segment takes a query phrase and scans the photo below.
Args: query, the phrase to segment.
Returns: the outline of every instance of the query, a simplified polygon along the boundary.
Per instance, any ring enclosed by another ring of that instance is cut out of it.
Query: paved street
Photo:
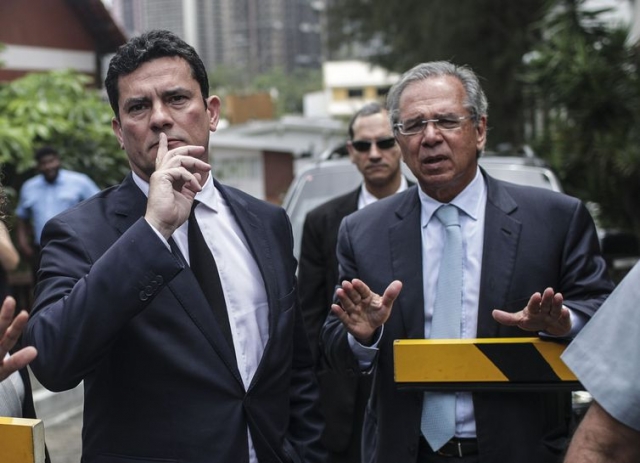
[[[81,439],[82,417],[82,413],[77,413],[72,416],[59,423],[48,425],[45,421],[45,439],[49,450],[52,463],[79,463],[81,452]]]
[[[47,390],[31,375],[35,407],[39,418],[43,420],[45,431],[45,439],[50,455],[52,463],[80,463],[82,418],[83,390],[82,384],[72,390],[61,393],[53,393]]]

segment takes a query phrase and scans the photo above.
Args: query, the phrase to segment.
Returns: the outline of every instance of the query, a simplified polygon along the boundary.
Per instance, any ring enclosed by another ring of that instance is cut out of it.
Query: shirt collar
[[[377,201],[379,199],[369,192],[363,182],[360,189],[359,204],[363,204],[363,207]],[[408,182],[403,174],[401,177],[401,182],[399,187],[395,193],[402,192],[408,188]]]
[[[479,208],[482,207],[482,201],[486,187],[483,176],[478,167],[475,176],[470,184],[449,203],[456,206],[474,221],[478,220],[480,211]],[[422,228],[426,227],[436,210],[444,204],[430,197],[419,188],[418,189],[422,212],[421,215],[421,224]]]
[[[211,173],[208,174],[206,182],[201,191],[196,194],[195,198],[202,204],[214,211],[218,211],[219,207],[218,206],[221,196],[213,182]],[[132,171],[133,180],[143,193],[148,197],[149,191],[149,183]]]

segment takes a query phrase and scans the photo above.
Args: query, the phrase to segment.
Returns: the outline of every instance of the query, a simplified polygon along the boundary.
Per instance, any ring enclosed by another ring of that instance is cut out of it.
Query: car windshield
[[[299,252],[303,225],[307,212],[319,205],[343,193],[357,188],[361,181],[360,175],[356,168],[349,162],[340,161],[332,165],[326,165],[308,170],[301,174],[293,185],[284,205],[291,219],[294,236],[295,255],[299,257]]]
[[[523,166],[519,166],[513,167],[487,164],[482,166],[491,176],[500,180],[522,185],[531,186],[560,191],[559,185],[554,178],[550,176],[546,169]]]

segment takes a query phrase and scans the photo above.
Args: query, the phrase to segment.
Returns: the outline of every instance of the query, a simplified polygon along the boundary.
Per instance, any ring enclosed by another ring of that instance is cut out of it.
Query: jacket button
[[[148,295],[143,291],[141,291],[139,295],[140,300],[144,301],[148,300]]]

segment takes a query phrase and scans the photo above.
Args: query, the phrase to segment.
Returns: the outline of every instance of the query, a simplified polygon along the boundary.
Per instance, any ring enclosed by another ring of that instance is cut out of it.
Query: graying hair
[[[387,107],[392,126],[399,122],[399,108],[400,98],[403,92],[410,84],[434,77],[452,76],[458,79],[462,84],[465,90],[466,96],[463,105],[470,113],[476,125],[482,116],[487,116],[488,104],[486,96],[475,73],[467,66],[459,66],[446,61],[433,61],[419,64],[403,74],[398,82],[393,85],[388,94],[387,99]]]

